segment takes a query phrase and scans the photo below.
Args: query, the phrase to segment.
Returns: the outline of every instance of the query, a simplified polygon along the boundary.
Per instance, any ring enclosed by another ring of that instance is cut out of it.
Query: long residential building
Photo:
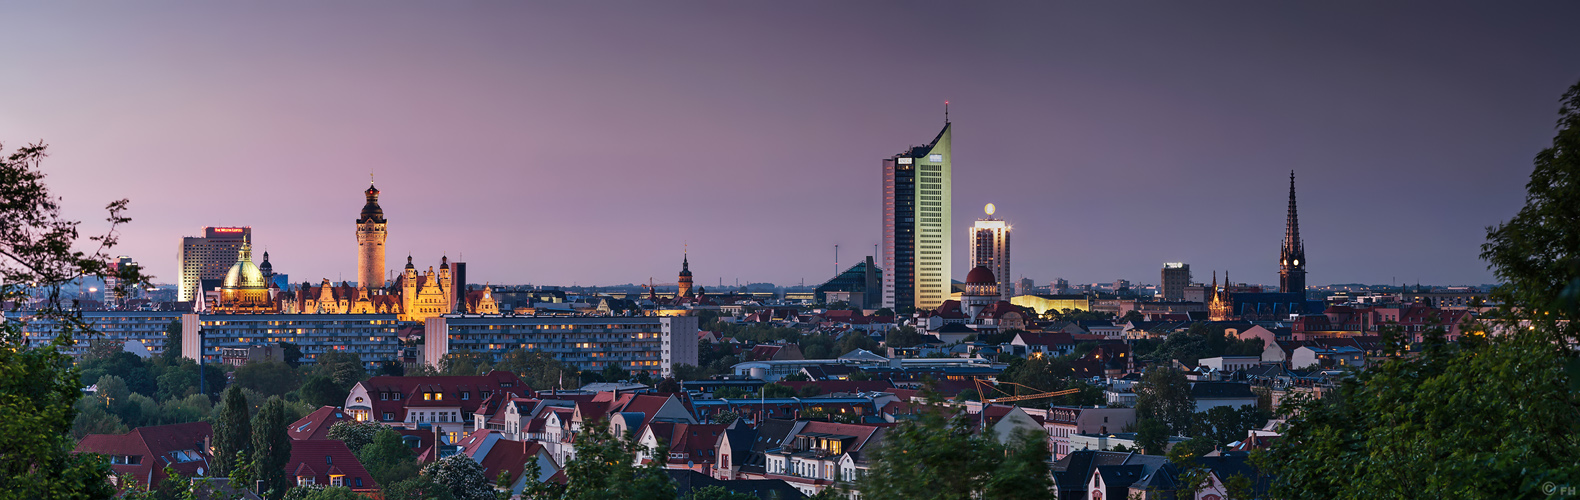
[[[665,376],[672,375],[674,364],[698,364],[698,319],[693,316],[593,317],[550,317],[503,315],[445,315],[425,321],[421,360],[436,367],[444,356],[454,351],[486,354],[497,360],[504,354],[516,349],[524,349],[548,353],[560,361],[582,370],[601,370],[615,363],[627,370]]]

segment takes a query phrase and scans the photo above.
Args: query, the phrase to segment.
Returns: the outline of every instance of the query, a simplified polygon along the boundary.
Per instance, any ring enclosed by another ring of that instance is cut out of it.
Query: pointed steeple
[[[1299,231],[1294,172],[1291,171],[1288,209],[1286,227],[1286,234],[1282,245],[1279,263],[1280,269],[1280,283],[1281,291],[1285,293],[1299,293],[1303,294],[1306,288],[1305,273],[1306,261],[1303,244]]]

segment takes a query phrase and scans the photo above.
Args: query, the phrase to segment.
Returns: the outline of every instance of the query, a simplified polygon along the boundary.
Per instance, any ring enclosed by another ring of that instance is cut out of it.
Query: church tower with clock
[[[1293,170],[1290,177],[1290,187],[1285,239],[1282,246],[1280,261],[1280,292],[1304,296],[1306,289],[1306,260],[1302,241],[1299,233],[1294,176]]]

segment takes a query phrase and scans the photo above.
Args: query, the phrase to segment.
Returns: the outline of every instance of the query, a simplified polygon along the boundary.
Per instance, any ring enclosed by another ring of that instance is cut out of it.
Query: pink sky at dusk
[[[1226,268],[1240,281],[1275,283],[1289,170],[1297,171],[1311,282],[1478,284],[1493,281],[1477,255],[1487,226],[1509,218],[1520,206],[1532,156],[1550,143],[1559,94],[1579,79],[1577,5],[1551,2],[1490,6],[1349,3],[1061,4],[742,2],[475,2],[51,3],[0,6],[0,134],[7,149],[40,140],[50,144],[49,185],[91,232],[111,199],[132,199],[122,248],[164,282],[174,281],[179,239],[216,225],[252,225],[255,245],[296,282],[355,278],[354,223],[372,170],[390,227],[388,268],[398,268],[409,251],[421,268],[464,255],[472,282],[583,285],[673,281],[686,244],[698,283],[818,283],[832,276],[834,244],[847,267],[878,244],[880,160],[937,134],[946,98],[955,124],[955,278],[965,275],[965,229],[989,201],[1014,225],[1014,270],[1036,280],[1156,282],[1162,262],[1187,261],[1200,279]]]

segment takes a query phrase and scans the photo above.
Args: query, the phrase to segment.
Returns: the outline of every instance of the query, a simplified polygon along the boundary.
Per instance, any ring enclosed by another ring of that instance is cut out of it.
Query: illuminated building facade
[[[597,371],[614,364],[633,372],[645,372],[657,376],[672,376],[674,364],[698,364],[698,318],[694,316],[582,317],[473,315],[446,315],[427,319],[424,326],[422,361],[436,367],[446,354],[455,351],[487,354],[494,363],[504,354],[517,349],[543,352],[580,370]]]
[[[951,126],[946,118],[945,126],[930,144],[911,148],[905,152],[883,160],[883,268],[889,271],[883,274],[883,305],[901,311],[932,309],[948,299],[951,293],[949,266],[952,256],[951,238],[947,235],[952,216]]]
[[[689,269],[689,256],[683,256],[683,266],[678,275],[678,280],[677,297],[692,297],[693,281],[692,273]]]
[[[993,218],[996,208],[992,203],[985,206],[986,217],[976,221],[967,236],[971,247],[971,268],[984,267],[993,273],[997,280],[996,286],[998,299],[1007,301],[1015,296],[1015,291],[1010,279],[1010,227],[1004,220]]]
[[[387,234],[387,222],[378,201],[379,191],[371,185],[365,192],[366,202],[356,222],[357,226],[356,233],[359,248],[357,270],[358,286],[370,289],[376,289],[384,287],[385,245]]]
[[[261,269],[251,261],[251,244],[245,241],[238,252],[236,261],[228,271],[224,279],[219,300],[213,309],[215,312],[238,313],[269,313],[278,312],[278,308],[271,294],[267,279]]]
[[[203,237],[183,237],[178,263],[179,275],[178,301],[185,302],[193,301],[198,294],[203,279],[222,279],[237,261],[237,257],[243,243],[250,241],[250,227],[205,227]]]

